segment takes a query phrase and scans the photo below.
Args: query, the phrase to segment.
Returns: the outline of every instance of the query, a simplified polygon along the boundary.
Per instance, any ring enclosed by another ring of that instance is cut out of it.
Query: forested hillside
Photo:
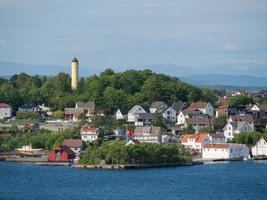
[[[62,109],[65,107],[73,106],[76,100],[95,100],[97,106],[104,109],[105,113],[111,113],[119,107],[127,107],[129,108],[136,104],[140,104],[148,108],[152,101],[162,100],[170,104],[175,101],[185,101],[189,103],[199,101],[205,101],[213,103],[216,101],[216,97],[212,92],[207,89],[201,89],[180,81],[176,78],[161,74],[156,74],[149,70],[135,71],[137,70],[129,70],[124,72],[118,73],[113,72],[111,69],[107,69],[99,75],[95,75],[90,77],[80,79],[77,90],[73,92],[71,91],[70,80],[70,76],[64,73],[60,73],[56,76],[52,77],[42,76],[30,76],[24,73],[17,75],[13,75],[9,80],[1,79],[0,82],[0,102],[10,103],[15,109],[24,103],[29,102],[33,102],[39,104],[44,104],[50,106],[54,109]]]

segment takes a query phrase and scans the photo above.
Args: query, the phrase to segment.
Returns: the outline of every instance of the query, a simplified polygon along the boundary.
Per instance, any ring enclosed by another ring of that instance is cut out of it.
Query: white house
[[[168,108],[164,110],[162,114],[163,114],[163,117],[166,121],[174,123],[175,121],[176,123],[176,109],[175,111],[172,107],[168,107]]]
[[[185,124],[185,120],[186,116],[184,112],[182,111],[181,110],[177,116],[177,123],[175,124],[180,125],[184,125]]]
[[[139,105],[135,105],[128,113],[128,122],[135,122],[136,120],[136,114],[141,113],[146,113],[146,111]]]
[[[159,127],[147,126],[143,126],[145,127],[136,127],[134,131],[133,138],[135,140],[137,140],[142,143],[161,143],[162,141],[162,135],[161,128]]]
[[[201,111],[203,113],[201,114],[206,114],[212,117],[213,115],[214,117],[214,110],[213,106],[209,103],[201,102],[197,102],[199,103],[192,103],[189,108],[192,109],[197,109]]]
[[[116,120],[123,119],[127,119],[128,113],[129,110],[126,108],[121,108],[117,109],[117,110],[115,114],[115,116]]]
[[[3,119],[12,117],[12,107],[9,105],[4,103],[0,103],[0,119]]]
[[[182,137],[181,143],[187,147],[191,149],[195,150],[199,152],[201,152],[203,146],[206,144],[211,142],[209,135],[205,133],[200,133],[198,134],[187,134],[183,139]]]
[[[81,138],[83,141],[87,142],[91,142],[98,139],[99,135],[99,130],[98,128],[82,127],[80,132]]]
[[[237,122],[228,122],[224,128],[223,131],[224,129],[224,134],[227,141],[229,141],[233,139],[235,135],[240,133],[241,132],[250,132],[254,130],[252,128],[247,122],[243,121],[239,121]]]
[[[169,107],[167,105],[164,101],[156,101],[152,103],[150,108],[149,109],[150,113],[161,112]]]
[[[261,137],[257,142],[255,146],[252,147],[252,155],[255,156],[267,156],[267,136],[263,137]]]
[[[84,148],[84,144],[83,140],[79,139],[64,139],[63,144],[64,145],[68,146],[71,150],[75,153],[76,157],[80,157],[79,156],[81,152]]]
[[[185,125],[185,120],[186,118],[190,118],[189,115],[192,116],[197,116],[201,114],[201,113],[202,112],[197,109],[188,109],[190,108],[184,110],[179,112],[177,116],[177,120],[176,124],[179,125]]]
[[[202,154],[202,158],[205,159],[237,159],[248,158],[249,156],[249,148],[245,145],[239,144],[221,143],[208,143],[210,144],[205,144],[203,147]]]

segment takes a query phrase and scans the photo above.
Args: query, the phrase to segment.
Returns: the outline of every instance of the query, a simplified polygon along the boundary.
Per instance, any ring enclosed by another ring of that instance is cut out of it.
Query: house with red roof
[[[85,142],[91,142],[97,140],[99,136],[99,129],[97,128],[86,127],[82,127],[80,131],[81,139]]]
[[[0,103],[0,119],[3,119],[12,117],[12,107],[9,105],[5,103]]]
[[[239,159],[248,158],[249,156],[249,149],[246,145],[240,144],[221,143],[210,143],[204,145],[202,151],[202,158],[205,159]]]
[[[193,150],[197,150],[195,151],[200,152],[202,151],[202,147],[206,144],[210,143],[211,141],[208,133],[202,132],[198,134],[187,134],[183,139],[182,137],[181,143],[187,147]]]

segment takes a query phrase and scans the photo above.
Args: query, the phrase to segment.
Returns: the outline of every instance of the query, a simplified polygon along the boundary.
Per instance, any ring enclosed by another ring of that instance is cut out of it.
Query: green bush
[[[37,112],[17,112],[16,115],[16,119],[38,119],[40,118],[40,114]]]
[[[150,164],[173,163],[177,163],[191,160],[191,157],[186,150],[183,145],[179,144],[166,144],[166,145],[146,143],[132,145],[126,146],[124,141],[109,141],[101,144],[101,146],[91,145],[88,147],[85,153],[81,158],[80,163],[83,164],[99,164],[103,162],[107,164]]]

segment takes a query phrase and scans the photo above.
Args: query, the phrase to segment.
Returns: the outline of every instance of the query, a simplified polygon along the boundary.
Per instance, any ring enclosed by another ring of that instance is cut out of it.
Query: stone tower
[[[78,69],[79,63],[76,57],[74,57],[71,63],[71,86],[72,90],[73,90],[77,89],[78,81]]]

